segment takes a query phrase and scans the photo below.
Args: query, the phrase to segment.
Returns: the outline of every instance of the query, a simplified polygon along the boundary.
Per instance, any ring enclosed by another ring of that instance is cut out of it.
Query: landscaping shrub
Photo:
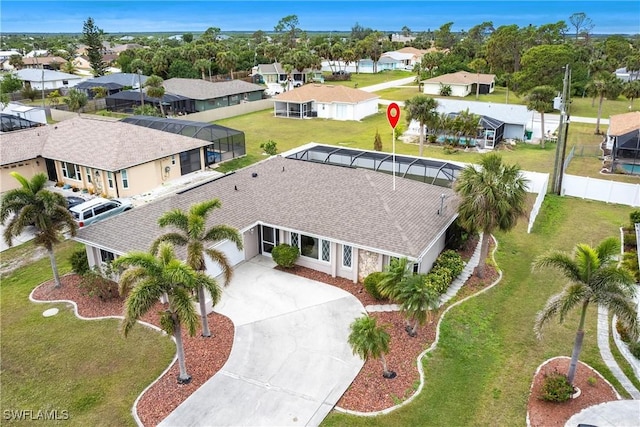
[[[364,286],[366,290],[371,296],[377,300],[383,299],[382,295],[379,293],[377,285],[381,281],[384,276],[383,272],[373,272],[366,277],[363,282]]]
[[[540,394],[540,399],[551,402],[565,402],[569,400],[574,392],[573,386],[569,382],[567,376],[554,371],[553,373],[544,375],[543,383]]]
[[[619,320],[617,320],[616,323],[616,330],[620,336],[621,340],[626,343],[630,343],[630,339],[629,334],[625,325]]]
[[[268,140],[267,142],[263,143],[260,144],[260,147],[266,154],[271,155],[276,155],[277,153],[277,144],[276,142],[272,140]]]
[[[636,245],[636,236],[635,232],[631,232],[627,233],[624,233],[624,243],[625,247],[635,247]]]
[[[439,295],[445,293],[449,286],[452,282],[453,278],[450,271],[448,269],[440,267],[434,267],[426,276],[431,285],[436,291]]]
[[[632,354],[636,359],[640,360],[640,342],[629,343],[629,349]]]
[[[456,278],[463,271],[464,267],[464,262],[461,257],[458,253],[452,250],[446,250],[439,255],[435,263],[435,268],[444,268],[449,270],[451,274],[452,278]]]
[[[640,223],[640,210],[635,210],[631,212],[629,216],[630,218],[630,222],[632,226],[636,223]]]
[[[638,261],[637,253],[634,249],[634,251],[625,252],[623,255],[623,260],[622,265],[632,273],[636,281],[636,282],[640,282],[640,267]]]
[[[291,268],[294,266],[297,259],[299,255],[299,249],[290,245],[286,244],[280,244],[273,248],[271,255],[278,266],[285,268]]]
[[[97,297],[103,301],[108,301],[119,296],[117,283],[110,279],[111,270],[108,265],[103,268],[106,268],[107,272],[103,272],[97,266],[93,270],[89,269],[83,276],[79,286],[84,290],[85,294],[91,297]]]
[[[446,242],[446,247],[450,249],[457,250],[463,248],[470,238],[472,234],[461,226],[457,218],[447,231]]]
[[[89,266],[86,252],[84,248],[83,249],[79,249],[73,252],[69,258],[69,261],[71,265],[73,272],[79,275],[83,276],[91,270]]]

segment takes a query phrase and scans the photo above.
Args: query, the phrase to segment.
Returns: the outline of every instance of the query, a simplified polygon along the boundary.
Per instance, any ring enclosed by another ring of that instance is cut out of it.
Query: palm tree
[[[595,133],[600,135],[600,123],[602,112],[602,106],[605,97],[610,98],[615,98],[620,94],[621,88],[621,84],[619,80],[615,75],[608,73],[601,73],[596,75],[592,81],[588,83],[586,88],[588,93],[592,94],[595,97],[599,98],[598,112]]]
[[[420,126],[419,141],[419,156],[423,156],[424,140],[424,127],[426,123],[430,129],[432,129],[437,118],[437,114],[436,110],[439,104],[435,99],[422,94],[419,94],[410,99],[405,101],[405,108],[407,111],[407,120],[408,124],[412,120],[418,121]]]
[[[66,202],[61,194],[52,192],[46,189],[47,176],[41,173],[28,180],[17,172],[10,172],[12,176],[20,182],[21,187],[7,192],[3,195],[0,204],[0,222],[4,223],[11,216],[5,228],[3,237],[8,246],[12,246],[13,238],[21,234],[27,226],[31,225],[35,227],[34,243],[45,248],[48,252],[56,286],[58,289],[61,285],[53,248],[55,245],[63,240],[62,232],[67,231],[71,236],[75,236],[78,228],[73,216],[67,209]]]
[[[413,326],[406,329],[409,335],[413,337],[417,336],[417,329],[419,325],[423,325],[430,316],[430,310],[437,308],[440,300],[440,296],[434,289],[426,279],[426,275],[418,274],[407,277],[402,283],[398,299],[401,301],[401,311],[410,319],[414,321]]]
[[[630,81],[625,83],[623,87],[622,94],[630,101],[629,106],[629,110],[631,110],[633,106],[633,100],[640,97],[640,80]]]
[[[180,372],[178,378],[178,383],[189,383],[192,377],[187,373],[182,338],[182,325],[185,325],[190,336],[195,336],[198,320],[198,316],[193,304],[192,291],[199,287],[205,287],[215,299],[218,295],[217,285],[214,280],[202,272],[197,271],[176,258],[173,247],[170,243],[165,242],[159,245],[156,256],[150,253],[140,252],[132,252],[116,259],[112,264],[114,268],[127,268],[120,276],[119,288],[121,295],[128,294],[124,306],[124,319],[122,325],[122,331],[126,337],[131,329],[142,316],[151,310],[163,295],[168,295],[168,309],[161,314],[160,324],[163,330],[175,337]]]
[[[573,255],[558,251],[553,251],[537,258],[533,264],[533,269],[553,267],[561,271],[569,281],[561,292],[549,298],[543,310],[538,313],[534,329],[540,338],[543,326],[551,319],[559,314],[561,323],[572,309],[578,306],[582,309],[567,377],[571,384],[574,380],[578,359],[582,346],[587,308],[590,302],[602,305],[612,312],[627,326],[631,336],[636,339],[638,335],[637,311],[632,300],[635,285],[633,276],[627,269],[617,267],[615,257],[619,253],[620,245],[616,238],[607,238],[594,248],[586,244],[577,244]]]
[[[372,356],[375,359],[380,359],[383,366],[383,377],[388,378],[395,378],[396,373],[388,370],[387,364],[384,355],[389,352],[389,348],[390,336],[382,326],[378,326],[375,318],[365,315],[353,321],[350,327],[351,331],[349,335],[348,340],[353,352],[365,360]]]
[[[221,69],[224,69],[229,71],[232,81],[234,77],[233,72],[237,65],[238,61],[238,56],[232,51],[222,51],[224,52],[219,52],[216,58],[216,61]]]
[[[201,72],[202,80],[206,80],[205,76],[205,72],[208,68],[209,71],[211,68],[211,63],[212,62],[207,59],[199,59],[194,62],[194,68],[198,69]]]
[[[147,89],[147,95],[153,98],[157,98],[160,106],[161,114],[164,118],[165,115],[163,107],[163,99],[165,92],[163,85],[163,79],[156,75],[151,75],[146,81],[144,85]]]
[[[545,111],[550,111],[553,107],[553,100],[556,93],[555,89],[550,86],[537,86],[530,90],[525,98],[528,109],[536,111],[540,114],[541,120],[541,148],[545,148],[545,136],[544,115]]]
[[[462,199],[458,211],[460,224],[469,232],[482,231],[481,253],[477,273],[478,277],[484,278],[486,261],[488,254],[490,234],[496,229],[507,231],[515,227],[518,217],[525,215],[526,186],[528,181],[522,175],[518,165],[509,166],[503,163],[501,157],[493,152],[481,158],[479,166],[469,165],[463,169],[455,184],[455,190]]]
[[[389,265],[382,274],[382,278],[377,285],[380,295],[386,298],[397,301],[399,298],[402,282],[407,278],[413,275],[413,267],[414,263],[409,261],[406,257],[401,258],[394,258],[391,260]]]
[[[207,229],[206,225],[208,214],[222,206],[218,198],[192,205],[187,213],[179,209],[166,212],[157,220],[161,227],[174,226],[178,231],[161,235],[152,245],[152,253],[155,253],[162,242],[169,242],[177,246],[185,246],[187,251],[187,264],[196,271],[204,273],[206,269],[205,258],[207,257],[221,267],[224,279],[224,285],[227,286],[232,277],[233,271],[225,254],[218,249],[205,247],[215,242],[227,239],[235,244],[238,250],[242,250],[242,238],[240,234],[235,228],[225,225],[218,225]],[[207,337],[211,336],[207,320],[206,305],[204,289],[200,286],[197,290],[202,320],[202,336]],[[217,300],[219,295],[212,295],[213,300]],[[216,294],[221,293],[216,285]]]
[[[71,111],[76,111],[79,117],[80,111],[86,105],[88,101],[88,97],[85,93],[75,89],[76,88],[71,88],[68,93],[66,98],[64,100],[65,103]]]

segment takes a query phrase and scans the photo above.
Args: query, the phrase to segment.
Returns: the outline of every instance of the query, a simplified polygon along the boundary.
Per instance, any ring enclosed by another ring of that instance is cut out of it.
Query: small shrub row
[[[384,299],[378,290],[378,284],[384,276],[384,272],[372,272],[364,279],[363,283],[366,290],[371,296],[377,300]]]
[[[85,249],[79,249],[71,254],[69,260],[73,272],[79,275],[82,279],[78,286],[82,289],[84,294],[93,297],[97,297],[104,301],[110,300],[119,296],[117,284],[111,279],[112,273],[110,264],[103,266],[104,271],[97,266],[91,269],[88,263],[87,255]]]
[[[629,344],[629,349],[632,354],[636,359],[640,360],[640,341],[638,342],[634,342]]]
[[[574,388],[569,382],[567,376],[555,371],[553,373],[544,375],[542,387],[539,396],[541,400],[552,402],[565,402],[569,400],[574,392]]]

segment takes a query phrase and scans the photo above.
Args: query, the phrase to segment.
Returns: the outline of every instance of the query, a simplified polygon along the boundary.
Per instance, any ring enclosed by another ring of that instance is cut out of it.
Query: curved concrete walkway
[[[348,343],[349,327],[352,321],[364,313],[364,307],[354,296],[338,288],[272,269],[274,265],[269,258],[257,257],[235,268],[233,281],[225,290],[216,311],[229,317],[235,325],[234,343],[229,359],[222,369],[196,391],[162,422],[160,426],[314,426],[319,424],[331,410],[362,368],[363,362],[358,356],[354,356]]]

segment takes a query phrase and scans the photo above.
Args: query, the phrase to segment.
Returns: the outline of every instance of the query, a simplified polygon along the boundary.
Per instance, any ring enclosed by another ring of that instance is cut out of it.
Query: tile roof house
[[[451,87],[451,96],[464,97],[470,94],[475,94],[479,84],[479,94],[493,93],[495,86],[495,75],[491,74],[474,73],[463,71],[459,71],[454,73],[446,74],[421,81],[423,85],[423,93],[431,95],[439,95],[442,87],[446,85]]]
[[[2,153],[1,165],[4,179],[5,171],[16,168],[15,163],[36,162],[40,172],[46,171],[50,181],[61,182],[80,188],[93,189],[96,193],[114,197],[127,197],[143,193],[159,186],[164,182],[198,170],[203,170],[208,164],[209,153],[218,151],[219,146],[215,146],[215,142],[128,123],[108,118],[93,118],[77,117],[56,124],[3,134],[1,143]],[[2,191],[6,191],[13,180],[2,179]],[[30,178],[34,172],[24,174]],[[187,122],[193,127],[195,122]]]
[[[22,80],[25,86],[29,86],[38,90],[47,90],[73,87],[82,81],[83,77],[76,75],[45,69],[32,69],[28,68],[19,70],[13,72],[18,79]]]
[[[56,70],[58,69],[67,62],[64,58],[57,56],[37,56],[33,57],[22,57],[23,64],[23,68],[28,68],[39,69],[43,68],[49,70]]]
[[[309,84],[280,94],[272,98],[274,102],[274,113],[277,117],[300,118],[315,117],[339,120],[359,120],[378,112],[378,104],[379,96],[368,92],[339,85],[317,84]]]
[[[269,256],[274,246],[285,243],[298,247],[302,253],[296,263],[335,276],[344,277],[357,282],[373,271],[380,271],[392,257],[407,257],[418,264],[418,271],[427,272],[445,245],[446,231],[456,217],[459,200],[453,190],[403,178],[396,179],[395,190],[392,176],[382,172],[324,164],[276,156],[210,182],[143,205],[123,214],[82,229],[76,239],[85,244],[91,265],[100,264],[102,260],[134,250],[148,251],[153,240],[166,231],[157,226],[157,218],[171,209],[186,209],[195,203],[214,198],[220,199],[222,207],[208,221],[207,227],[224,223],[239,230],[243,238],[243,250],[238,250],[226,240],[215,245],[225,253],[233,265],[261,254]],[[207,272],[214,277],[220,273],[216,266],[207,264]],[[444,199],[445,209],[440,205]]]
[[[637,111],[610,116],[606,147],[611,150],[612,156],[612,171],[614,171],[619,164],[640,164],[640,112]]]
[[[265,87],[240,80],[234,80],[219,82],[210,82],[205,80],[180,78],[173,78],[164,81],[163,86],[166,92],[190,99],[194,101],[194,107],[196,112],[209,110],[223,107],[262,99]]]

